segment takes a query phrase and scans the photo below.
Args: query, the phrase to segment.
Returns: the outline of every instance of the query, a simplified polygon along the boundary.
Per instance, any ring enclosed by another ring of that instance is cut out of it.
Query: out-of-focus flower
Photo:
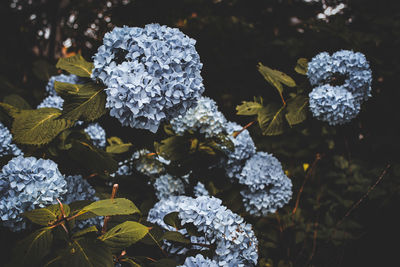
[[[94,145],[100,148],[105,148],[106,144],[106,134],[105,130],[101,127],[99,123],[92,123],[88,125],[84,130],[85,133],[88,134]]]

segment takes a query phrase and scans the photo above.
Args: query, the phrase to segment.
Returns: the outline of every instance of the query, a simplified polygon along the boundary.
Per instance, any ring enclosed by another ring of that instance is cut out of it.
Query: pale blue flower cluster
[[[51,160],[39,159],[32,157],[17,156],[10,160],[2,169],[0,173],[0,218],[12,231],[21,230],[17,227],[13,227],[15,223],[22,221],[21,213],[37,208],[42,208],[48,205],[56,203],[56,198],[59,198],[66,193],[66,181],[63,175],[59,172],[57,164]]]
[[[204,184],[200,182],[199,182],[194,186],[193,190],[193,194],[197,197],[204,196],[209,196],[209,193],[207,189],[206,189]]]
[[[67,83],[76,84],[82,83],[82,78],[79,77],[71,74],[69,75],[59,74],[61,75],[53,76],[49,79],[47,86],[46,84],[46,92],[51,96],[57,96],[57,93],[54,86],[55,85],[55,81]]]
[[[215,101],[207,97],[203,96],[197,100],[197,105],[189,109],[184,115],[180,115],[170,121],[173,130],[176,134],[181,135],[186,131],[190,130],[195,131],[199,131],[200,133],[204,133],[206,137],[212,137],[224,132],[225,128],[224,126],[227,122],[223,114],[219,110],[218,112],[218,107]]]
[[[148,24],[144,28],[132,27],[115,27],[112,31],[105,34],[102,45],[94,57],[94,68],[92,74],[92,79],[99,79],[106,85],[107,101],[106,105],[110,109],[110,115],[117,118],[122,125],[134,128],[147,129],[155,133],[163,119],[170,119],[179,115],[183,115],[188,109],[194,105],[196,100],[203,93],[204,89],[200,73],[202,66],[199,56],[195,49],[195,40],[188,37],[178,29],[156,24]]]
[[[156,179],[153,185],[156,192],[156,197],[160,200],[167,198],[174,195],[181,195],[185,193],[185,188],[184,184],[181,179],[175,178],[169,174],[166,174],[162,175]]]
[[[372,73],[368,62],[366,58],[362,53],[345,50],[340,50],[331,56],[327,53],[323,52],[317,55],[309,62],[307,75],[312,86],[316,86],[313,91],[309,94],[310,100],[310,108],[314,116],[319,119],[327,122],[331,125],[345,124],[357,116],[360,110],[361,104],[371,96]],[[331,85],[336,74],[344,77],[344,83],[340,85]]]
[[[94,145],[100,148],[105,148],[106,144],[106,134],[105,130],[101,127],[99,123],[92,123],[88,125],[84,130],[85,133],[88,134]]]
[[[238,181],[241,184],[246,185],[246,189],[241,191],[245,208],[250,214],[258,216],[264,216],[270,213],[274,213],[277,209],[282,207],[289,202],[292,196],[292,181],[286,176],[278,159],[271,155],[265,152],[258,152],[248,160],[243,168]]]
[[[0,121],[0,157],[8,155],[12,155],[17,156],[23,154],[21,150],[14,144],[12,144],[12,135],[8,129],[9,128],[5,127]]]
[[[207,240],[206,244],[216,244],[215,254],[213,260],[217,262],[219,266],[253,266],[257,264],[258,254],[257,246],[258,242],[251,225],[244,222],[243,218],[223,206],[221,200],[213,197],[203,196],[195,198],[184,196],[174,196],[156,203],[154,207],[149,212],[148,221],[159,225],[170,231],[172,229],[163,223],[163,217],[167,214],[173,212],[178,212],[182,225],[190,223],[197,227],[198,231],[204,233],[204,239],[194,237],[195,242],[199,242],[202,240]]]
[[[202,254],[198,254],[195,256],[187,257],[185,260],[184,264],[177,267],[219,267],[218,263],[216,261],[205,258],[204,257]]]
[[[56,95],[51,95],[47,97],[37,106],[37,109],[42,108],[54,108],[61,109],[62,111],[64,100],[60,96]]]

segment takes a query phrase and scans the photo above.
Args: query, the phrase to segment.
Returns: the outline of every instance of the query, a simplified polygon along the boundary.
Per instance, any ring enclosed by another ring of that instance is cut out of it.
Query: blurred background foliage
[[[235,107],[243,101],[252,101],[254,96],[261,96],[265,103],[280,103],[281,99],[274,88],[266,82],[257,70],[258,63],[283,71],[294,79],[299,87],[310,89],[306,76],[299,75],[294,70],[298,58],[310,59],[319,52],[346,49],[363,52],[369,61],[373,72],[373,96],[364,104],[360,115],[349,124],[333,127],[312,118],[310,112],[305,122],[287,129],[280,136],[263,136],[258,126],[251,126],[249,130],[259,150],[273,153],[282,163],[294,186],[293,200],[279,214],[260,219],[245,217],[253,225],[260,242],[260,266],[391,266],[398,261],[397,255],[400,219],[396,214],[400,201],[400,156],[398,103],[400,94],[398,88],[398,74],[400,70],[400,2],[396,0],[371,1],[359,0],[338,1],[264,0],[101,0],[91,1],[69,0],[5,0],[0,2],[0,25],[2,37],[0,52],[0,98],[15,94],[22,96],[33,108],[44,99],[47,78],[58,71],[54,68],[58,58],[80,52],[89,62],[101,43],[103,35],[114,27],[124,25],[141,27],[154,22],[180,28],[184,33],[197,40],[196,48],[204,65],[202,72],[207,95],[216,100],[227,119],[246,125],[252,121],[250,117],[236,115]],[[117,136],[126,142],[132,142],[134,149],[145,147],[154,152],[153,142],[167,137],[160,131],[154,136],[148,132],[121,127],[117,121],[106,115],[99,120],[110,136]],[[187,166],[202,177],[207,176],[208,188],[215,188],[214,195],[224,196],[224,203],[235,212],[243,212],[216,174],[203,173],[196,160],[186,159]],[[150,208],[155,199],[152,189],[143,178],[136,178],[133,189],[125,193],[142,209]],[[73,155],[58,154],[53,150],[65,173],[85,173],[86,163],[69,161]],[[49,147],[33,151],[37,155],[51,154]],[[98,192],[102,192],[102,180],[93,180]],[[120,188],[129,188],[130,180],[120,182]],[[284,98],[297,89],[286,88]],[[364,199],[363,197],[377,181],[377,185]],[[2,256],[7,255],[8,248],[2,248]],[[361,199],[355,209],[350,209]]]

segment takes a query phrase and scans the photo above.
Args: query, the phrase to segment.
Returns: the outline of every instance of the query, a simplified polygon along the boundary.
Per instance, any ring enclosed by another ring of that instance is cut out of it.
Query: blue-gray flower
[[[14,144],[12,144],[12,135],[8,129],[9,128],[5,127],[0,121],[0,157],[8,155],[12,155],[17,156],[23,154],[21,150]]]
[[[100,148],[105,148],[106,144],[106,134],[105,130],[101,127],[99,123],[92,123],[88,125],[84,130],[85,133],[88,134],[94,145]]]
[[[62,109],[64,101],[60,96],[56,95],[51,95],[47,97],[37,106],[37,109],[42,108],[53,108]]]
[[[216,261],[205,258],[204,257],[202,254],[198,254],[195,256],[187,257],[185,260],[184,264],[177,267],[219,267],[218,263]]]

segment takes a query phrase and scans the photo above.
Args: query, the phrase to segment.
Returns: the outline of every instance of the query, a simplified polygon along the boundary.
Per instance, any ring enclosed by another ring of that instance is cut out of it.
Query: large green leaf
[[[22,110],[27,109],[31,109],[30,105],[27,103],[25,99],[20,96],[15,94],[10,94],[12,95],[5,96],[3,100],[3,102],[17,108]]]
[[[89,233],[97,233],[98,231],[97,227],[95,226],[91,226],[89,227],[84,229],[75,233],[74,233],[72,237],[75,238],[81,237]]]
[[[268,126],[270,122],[274,117],[274,116],[279,109],[279,106],[275,104],[268,104],[268,105],[259,110],[257,118],[259,125],[262,130],[265,130]]]
[[[104,216],[123,215],[127,215],[135,213],[140,213],[139,209],[135,206],[133,202],[127,199],[123,198],[116,198],[114,199],[110,199],[100,200],[92,203],[82,208],[82,209],[79,213],[84,214],[82,213],[91,212],[99,216]]]
[[[295,71],[300,74],[305,75],[307,74],[308,66],[308,60],[305,58],[299,58],[297,61],[297,65],[295,67]]]
[[[241,104],[236,107],[237,113],[237,115],[254,115],[258,114],[259,110],[263,108],[263,106],[259,103],[255,102],[251,102],[243,101],[242,104]]]
[[[108,153],[119,154],[127,152],[132,145],[132,143],[124,143],[120,138],[116,137],[110,137],[112,138],[108,138],[107,140],[110,145],[106,147],[106,152]]]
[[[49,225],[49,223],[53,222],[59,219],[60,215],[62,214],[61,209],[59,204],[55,204],[47,207],[30,211],[24,213],[24,216],[34,223],[45,226]],[[63,209],[66,217],[70,214],[70,209],[68,205],[67,204],[63,204]]]
[[[167,159],[173,161],[178,161],[187,157],[187,154],[190,149],[192,142],[187,138],[183,136],[172,136],[163,140],[159,143],[155,142],[154,145],[155,149],[157,153],[158,154]]]
[[[21,113],[21,110],[18,108],[12,105],[5,103],[0,102],[0,106],[10,117],[14,118],[19,114]]]
[[[286,119],[291,126],[294,125],[298,124],[302,122],[306,119],[307,115],[307,111],[306,109],[308,102],[308,98],[303,95],[299,95],[288,101],[287,106],[287,112],[285,115]]]
[[[260,63],[259,63],[257,67],[259,72],[260,72],[267,81],[278,90],[281,95],[283,92],[283,88],[282,83],[290,87],[292,87],[297,86],[295,82],[291,77],[284,73],[277,70],[274,70]]]
[[[81,55],[82,54],[77,54],[75,55],[70,57],[64,58],[60,58],[57,63],[56,67],[64,70],[81,77],[90,77],[93,69],[94,67],[93,63],[89,62],[86,61]]]
[[[14,138],[15,142],[23,144],[36,145],[41,145],[46,144],[53,140],[59,133],[68,128],[74,125],[74,122],[67,120],[58,118],[61,114],[61,110],[54,108],[42,108],[35,110],[23,110],[19,113],[14,115],[14,121],[12,125],[12,131]]]
[[[72,84],[60,82],[55,81],[55,89],[60,96],[62,96],[64,100],[62,116],[60,117],[65,119],[76,120],[81,119],[87,121],[92,121],[102,116],[106,111],[105,105],[106,101],[106,95],[104,91],[104,87],[100,85],[94,83],[76,84]]]
[[[264,125],[260,125],[263,133],[265,135],[279,135],[283,133],[284,131],[285,124],[284,119],[285,118],[284,115],[283,110],[285,109],[285,105],[283,105],[275,114],[272,118],[271,122],[267,125],[269,126]]]
[[[108,231],[102,236],[99,239],[103,241],[112,251],[117,251],[130,246],[143,238],[149,231],[149,227],[143,225],[137,222],[131,221],[127,221],[114,227]]]

